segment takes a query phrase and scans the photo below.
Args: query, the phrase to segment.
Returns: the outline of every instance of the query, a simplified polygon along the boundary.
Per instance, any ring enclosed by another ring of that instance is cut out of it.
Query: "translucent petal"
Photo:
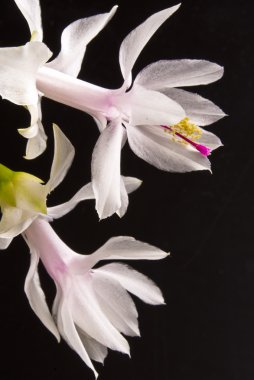
[[[225,116],[225,113],[221,109],[208,99],[204,98],[197,94],[188,92],[184,90],[172,88],[167,88],[160,91],[181,105],[185,112],[187,117],[190,118],[191,121],[199,126],[205,126],[213,123]]]
[[[220,139],[214,134],[210,132],[203,129],[202,130],[202,134],[199,140],[198,139],[198,143],[203,145],[211,149],[212,150],[216,149],[221,146],[223,145]]]
[[[91,281],[83,276],[83,278],[76,278],[75,282],[72,286],[72,310],[74,322],[78,326],[90,336],[97,341],[106,346],[114,350],[129,354],[129,346],[126,340],[111,323],[101,308],[99,303],[96,298]],[[91,274],[86,275],[90,276]]]
[[[76,326],[77,331],[84,346],[88,354],[91,359],[101,363],[103,364],[104,360],[108,353],[108,351],[107,347],[98,342],[94,339],[87,335],[86,333]]]
[[[31,34],[32,40],[35,41],[42,41],[43,37],[42,27],[41,22],[41,12],[39,0],[14,0],[16,4],[22,13],[26,20],[28,24]]]
[[[130,126],[127,131],[128,135],[128,140],[131,148],[137,156],[159,169],[171,172],[186,172],[196,170],[210,170],[210,163],[208,159],[202,155],[192,147],[184,144],[180,142],[174,141],[174,136],[165,132],[163,129],[157,126],[150,126],[149,125],[134,127]]]
[[[134,270],[126,265],[116,263],[112,263],[99,268],[100,272],[116,280],[127,290],[131,293],[135,295],[145,302],[149,304],[155,305],[160,304],[164,304],[164,300],[160,289],[156,286],[152,280],[140,273]]]
[[[75,153],[74,147],[69,140],[63,133],[58,126],[54,124],[53,126],[54,138],[54,156],[50,174],[50,178],[47,184],[48,192],[52,191],[55,188],[61,183],[70,167],[74,157]]]
[[[179,8],[180,4],[172,7],[156,13],[151,16],[144,22],[132,31],[123,41],[120,48],[119,57],[120,66],[122,74],[124,79],[127,83],[127,85],[131,85],[131,74],[132,68],[138,57],[140,53],[152,36],[157,30],[166,20],[169,17]]]
[[[118,236],[110,239],[99,249],[90,256],[96,262],[100,260],[110,260],[114,259],[133,260],[156,260],[164,258],[168,256],[168,253],[165,252],[154,246],[138,241],[131,237],[127,236]]]
[[[88,367],[92,369],[96,378],[99,376],[95,369],[83,344],[77,331],[71,314],[70,307],[67,300],[61,300],[59,307],[57,316],[58,318],[58,327],[61,334],[67,342],[71,347],[82,359],[86,363]]]
[[[39,255],[37,253],[35,249],[30,246],[31,259],[30,266],[25,282],[25,292],[29,301],[31,307],[37,316],[50,332],[55,336],[58,341],[60,341],[60,336],[56,326],[51,315],[46,302],[45,295],[41,287],[38,272]]]
[[[9,206],[2,209],[2,211],[3,215],[0,224],[0,237],[3,238],[11,239],[26,230],[32,222],[37,216],[38,215],[35,215],[30,212],[19,209],[15,207],[11,207]]]
[[[0,250],[4,250],[5,249],[9,247],[7,246],[9,246],[13,239],[11,238],[1,238],[0,236]]]
[[[84,200],[90,199],[94,199],[94,195],[91,182],[81,188],[70,200],[62,204],[52,207],[48,207],[47,210],[47,215],[51,218],[55,219],[59,218],[68,213],[74,208],[75,208],[78,203]]]
[[[84,54],[88,43],[103,29],[113,16],[116,12],[117,6],[114,6],[109,13],[101,14],[87,18],[81,19],[74,22],[67,26],[64,30],[62,34],[61,41],[61,50],[58,56],[52,61],[47,64],[47,66],[72,76],[77,76],[80,70]]]
[[[36,86],[36,74],[40,66],[44,65],[51,55],[50,50],[41,42],[30,42],[23,46],[11,48],[0,48],[0,64],[1,68],[0,75],[0,95],[5,99],[7,99],[16,104],[23,105],[29,105],[33,104],[36,105],[38,101],[38,92]]]
[[[131,96],[130,100],[131,102],[131,119],[130,123],[133,125],[172,125],[176,124],[185,117],[185,113],[183,109],[180,105],[163,94],[157,91],[147,90],[146,88],[136,85],[135,85],[129,93]]]
[[[115,213],[121,207],[120,184],[120,162],[122,141],[124,137],[125,131],[120,122],[118,123],[109,125],[101,134],[94,148],[92,159],[92,181],[96,202],[96,209],[100,218],[103,219]]]
[[[201,85],[209,84],[221,78],[223,74],[223,68],[217,64],[204,60],[197,60],[183,59],[181,60],[162,60],[151,64],[143,69],[138,75],[135,81],[135,83],[150,89],[157,90],[167,87],[179,87]]]
[[[99,269],[94,269],[92,277],[92,283],[97,296],[98,301],[102,310],[110,321],[116,328],[118,330],[126,335],[133,336],[140,336],[138,325],[138,314],[134,303],[129,295],[119,282],[105,274]]]

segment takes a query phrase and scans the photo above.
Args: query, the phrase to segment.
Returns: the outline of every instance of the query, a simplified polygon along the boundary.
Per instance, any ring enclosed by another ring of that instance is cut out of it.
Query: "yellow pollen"
[[[175,141],[187,144],[187,142],[182,139],[176,134],[178,133],[183,136],[189,139],[190,140],[194,141],[198,140],[201,136],[202,134],[202,130],[195,124],[190,122],[188,117],[187,117],[183,119],[178,123],[172,126],[170,126],[170,130],[166,129],[165,128],[165,132],[171,133],[173,134],[173,138]]]

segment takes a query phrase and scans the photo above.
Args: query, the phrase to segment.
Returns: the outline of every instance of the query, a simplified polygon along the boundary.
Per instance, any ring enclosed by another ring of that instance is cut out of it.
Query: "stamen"
[[[189,118],[186,118],[182,120],[179,123],[172,126],[161,126],[166,132],[170,132],[174,135],[172,136],[176,136],[181,139],[180,140],[176,139],[177,142],[181,142],[189,144],[199,151],[203,156],[207,156],[211,154],[211,149],[205,146],[206,145],[199,144],[193,141],[198,139],[201,137],[202,133],[201,129],[194,124],[189,122]]]

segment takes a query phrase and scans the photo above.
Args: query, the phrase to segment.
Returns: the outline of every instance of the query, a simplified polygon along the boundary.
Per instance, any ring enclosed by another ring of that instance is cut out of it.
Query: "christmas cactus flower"
[[[25,281],[25,291],[33,310],[47,328],[55,335],[58,340],[62,337],[93,371],[97,378],[97,373],[91,360],[103,363],[109,348],[129,355],[129,346],[127,341],[121,333],[128,336],[139,336],[138,315],[135,305],[129,294],[130,292],[148,304],[157,305],[165,303],[160,290],[150,279],[126,265],[114,262],[97,268],[93,268],[100,260],[156,260],[164,258],[167,254],[159,249],[126,236],[113,238],[94,253],[89,255],[81,255],[71,250],[56,234],[47,221],[38,217],[22,234],[30,249],[31,257],[30,268]],[[40,259],[56,285],[56,294],[51,315],[46,302],[44,293],[41,287],[38,272],[38,265]]]
[[[101,132],[92,156],[92,182],[96,200],[96,208],[100,218],[108,217],[116,211],[121,205],[120,189],[121,188],[120,171],[121,150],[127,139],[132,150],[141,158],[160,169],[173,172],[185,172],[195,170],[210,170],[210,163],[207,157],[211,151],[221,145],[219,138],[213,134],[201,128],[214,122],[224,116],[223,111],[210,101],[200,96],[175,87],[191,86],[208,84],[217,80],[223,75],[223,68],[217,64],[203,60],[172,60],[155,62],[142,70],[132,82],[132,68],[142,49],[161,24],[179,8],[178,5],[154,14],[129,34],[121,44],[119,57],[121,70],[124,80],[122,87],[116,90],[109,90],[72,77],[62,70],[58,62],[53,61],[39,69],[37,76],[37,87],[46,96],[54,100],[87,112],[93,116]]]
[[[39,0],[14,0],[27,22],[31,33],[31,40],[23,46],[6,48],[0,48],[0,95],[4,98],[16,104],[27,107],[31,115],[31,127],[18,130],[28,141],[26,151],[26,158],[31,159],[36,157],[44,151],[46,147],[46,136],[41,121],[41,96],[43,95],[36,86],[36,79],[38,70],[45,65],[50,58],[52,53],[43,42],[43,32],[41,22],[41,12]],[[72,23],[64,29],[61,40],[62,44],[61,52],[55,60],[61,69],[70,75],[77,76],[88,44],[104,27],[113,16],[117,7],[113,7],[109,13],[102,14],[78,20]]]

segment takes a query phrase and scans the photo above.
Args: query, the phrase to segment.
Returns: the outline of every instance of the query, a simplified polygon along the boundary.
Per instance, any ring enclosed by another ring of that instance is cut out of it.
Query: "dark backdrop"
[[[121,220],[115,216],[99,223],[92,201],[82,203],[71,213],[53,224],[54,228],[67,244],[78,252],[91,253],[109,238],[116,235],[130,235],[171,252],[171,257],[162,262],[134,262],[133,266],[154,279],[163,291],[168,306],[152,307],[137,300],[142,338],[130,339],[132,359],[111,351],[103,366],[97,365],[101,379],[144,380],[252,380],[254,376],[254,291],[253,174],[254,166],[253,143],[254,134],[253,115],[253,22],[254,6],[252,1],[237,2],[224,0],[183,0],[182,6],[175,15],[162,26],[143,51],[134,68],[134,75],[146,65],[159,59],[200,58],[211,60],[225,66],[225,77],[218,82],[197,89],[200,94],[214,101],[230,116],[216,123],[211,129],[222,139],[224,146],[212,154],[213,176],[206,171],[186,174],[173,174],[159,171],[135,156],[128,146],[123,149],[122,174],[140,177],[144,182],[141,188],[131,196],[128,212]],[[29,252],[19,236],[0,257],[1,341],[0,378],[4,380],[29,379],[93,379],[92,373],[73,351],[63,342],[59,345],[32,312],[23,291],[24,280],[29,266]],[[64,182],[49,198],[49,206],[64,201],[90,179],[90,159],[98,134],[93,120],[81,112],[43,99],[43,120],[49,139],[49,149],[35,161],[22,160],[26,141],[16,133],[16,129],[27,124],[29,119],[25,110],[6,101],[0,101],[1,129],[0,161],[13,169],[27,171],[47,180],[52,156],[52,122],[57,123],[71,140],[77,151],[74,163]],[[146,1],[130,3],[125,0],[118,0],[119,9],[111,22],[88,47],[80,77],[99,85],[117,88],[122,82],[118,62],[118,50],[122,39],[136,26],[152,13],[175,4],[172,0]],[[75,19],[108,11],[114,3],[110,0],[41,0],[45,41],[55,54],[60,48],[60,34],[64,27]],[[30,37],[25,21],[13,1],[1,1],[0,34],[0,46],[23,45]],[[51,302],[55,288],[42,270],[43,285]]]

